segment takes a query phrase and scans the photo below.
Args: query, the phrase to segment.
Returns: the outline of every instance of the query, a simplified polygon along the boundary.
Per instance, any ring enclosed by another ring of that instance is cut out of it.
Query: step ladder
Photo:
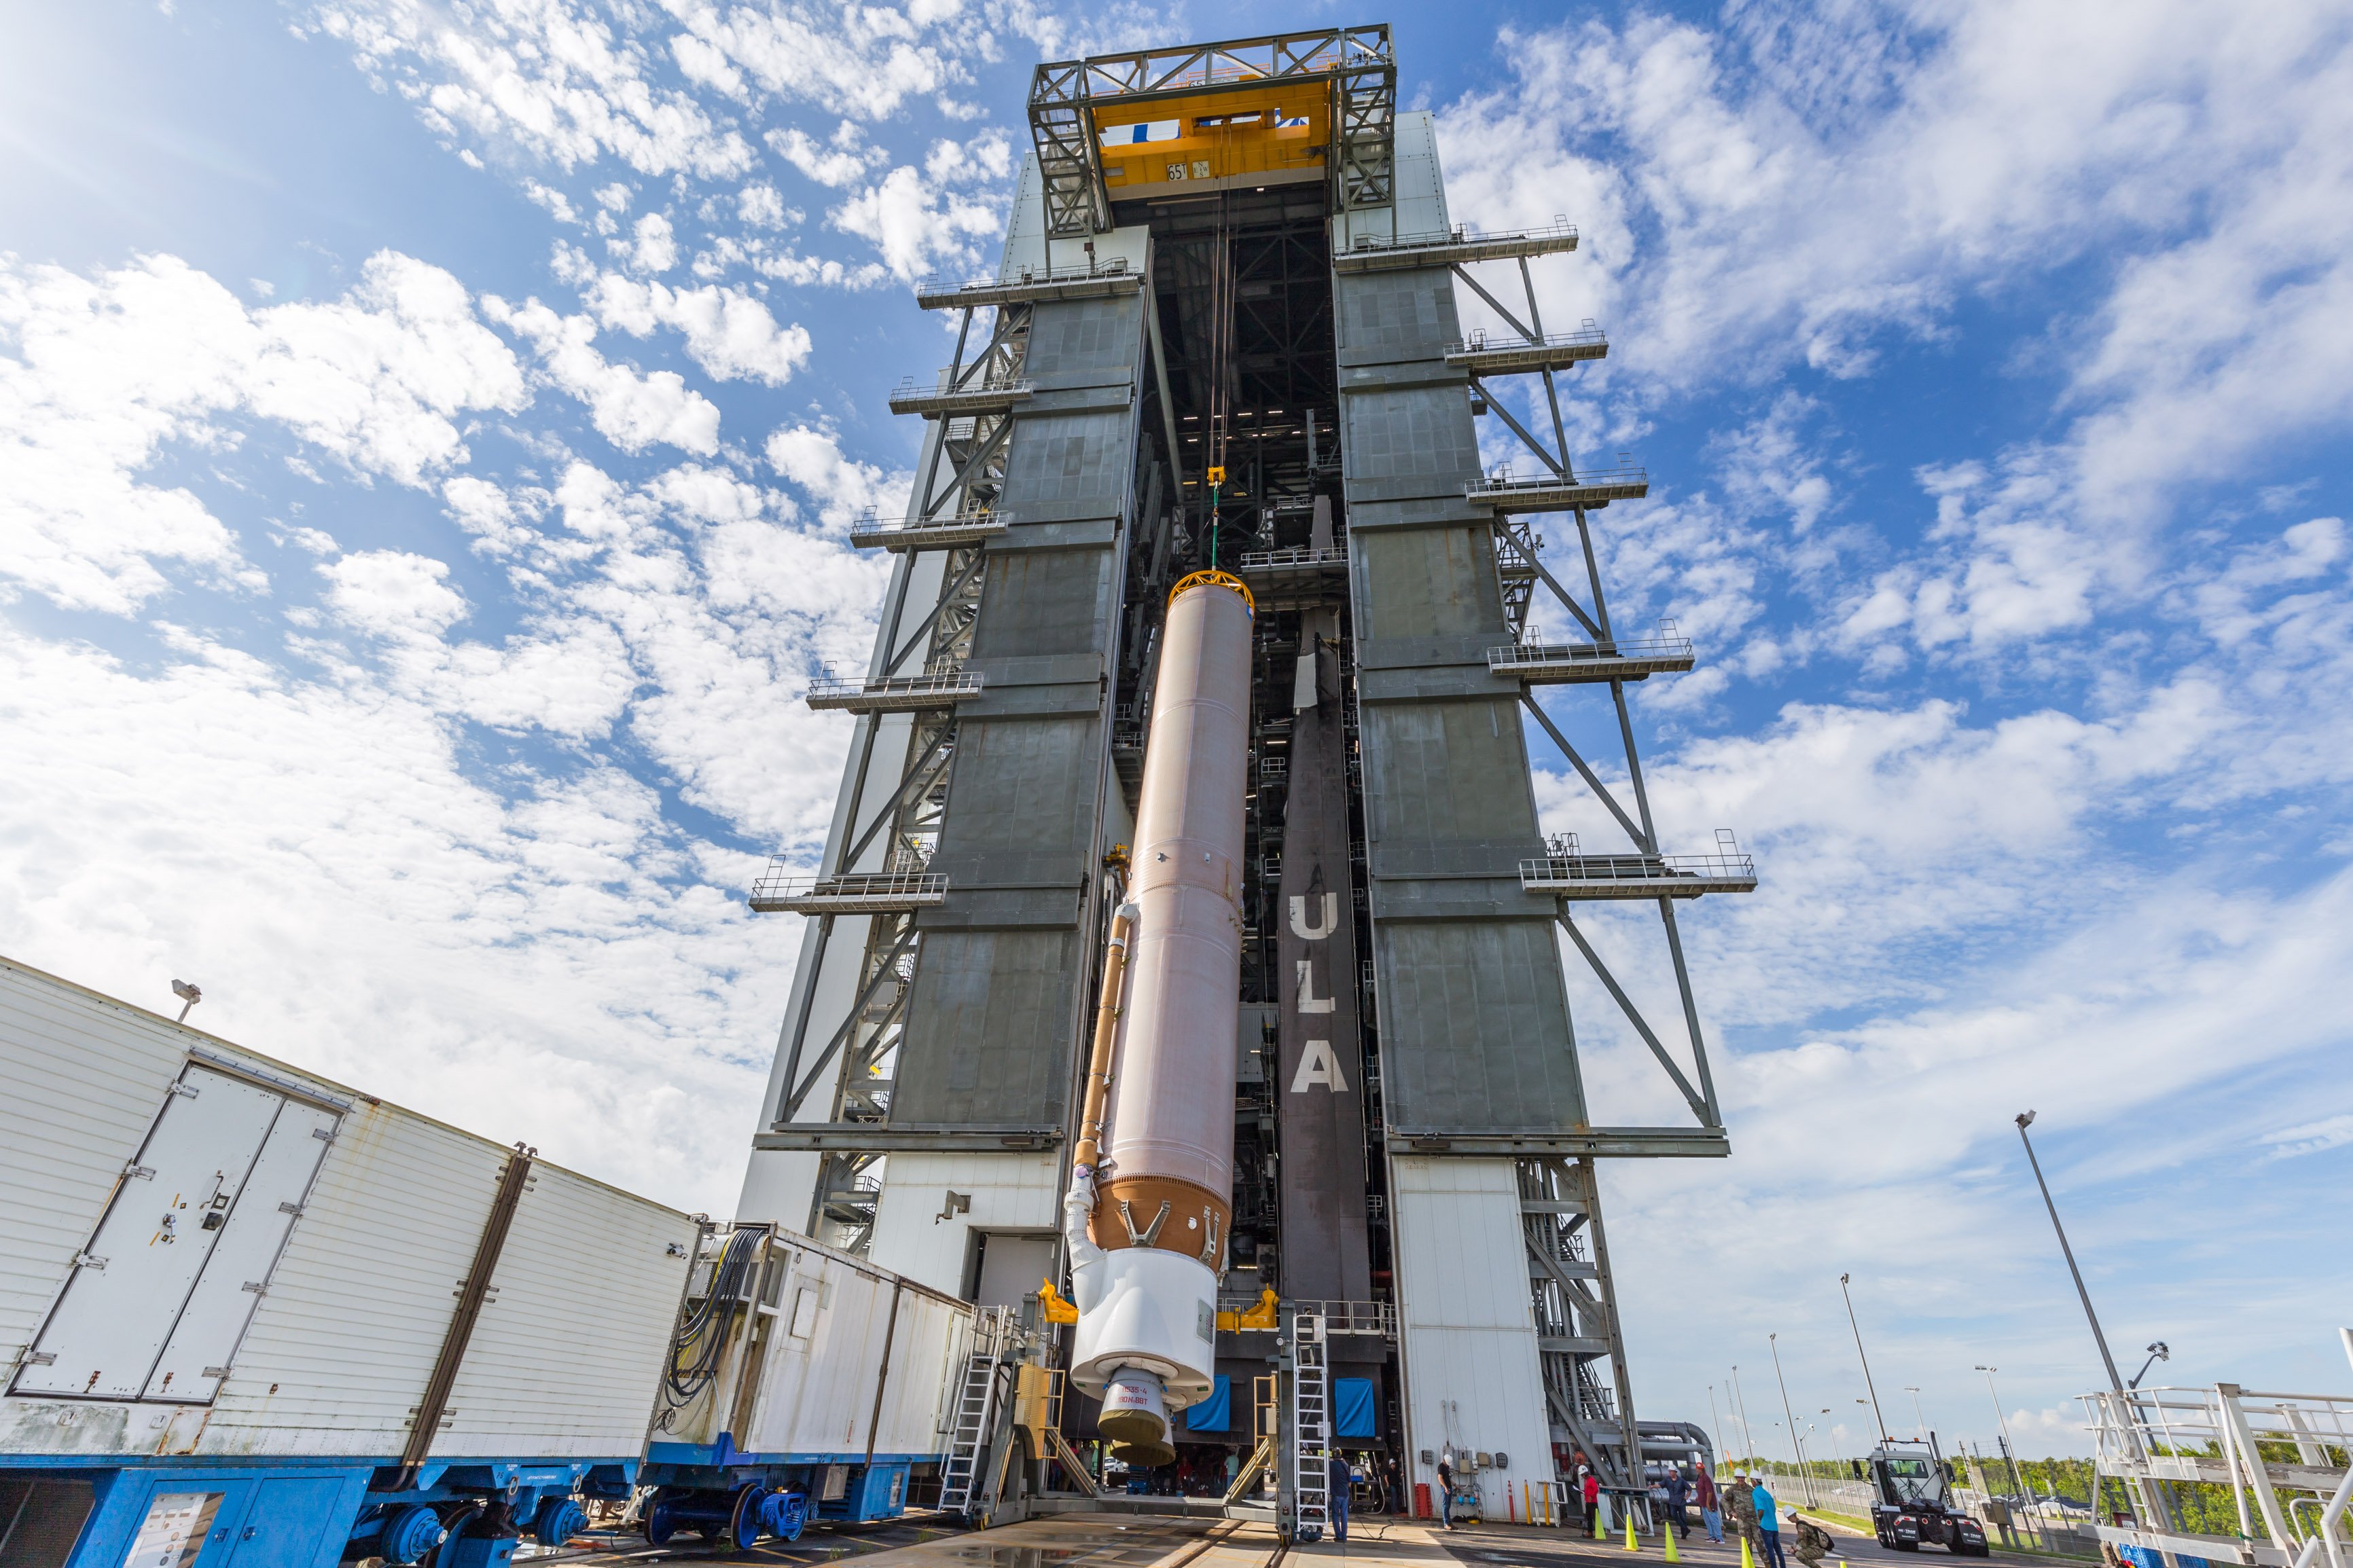
[[[941,1510],[953,1513],[969,1513],[997,1426],[1002,1353],[1005,1342],[1005,1309],[988,1309],[976,1320],[972,1349],[965,1361],[953,1413],[948,1452],[942,1472]]]
[[[1330,1390],[1324,1319],[1321,1314],[1302,1312],[1293,1317],[1293,1484],[1294,1539],[1316,1540],[1329,1531]]]

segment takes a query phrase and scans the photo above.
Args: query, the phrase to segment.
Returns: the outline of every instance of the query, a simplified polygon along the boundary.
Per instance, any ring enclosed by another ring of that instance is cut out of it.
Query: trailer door
[[[147,1399],[190,1403],[210,1403],[267,1289],[293,1223],[300,1214],[340,1119],[332,1111],[290,1100],[280,1108],[260,1151],[226,1216],[209,1257],[144,1390]]]
[[[119,1183],[113,1198],[14,1384],[15,1393],[139,1398],[218,1240],[252,1166],[285,1102],[283,1096],[191,1063],[175,1083],[138,1155]]]

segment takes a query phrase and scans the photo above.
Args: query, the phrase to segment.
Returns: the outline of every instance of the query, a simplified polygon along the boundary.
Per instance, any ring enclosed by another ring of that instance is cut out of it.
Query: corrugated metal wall
[[[1002,504],[1013,525],[990,545],[971,667],[986,679],[987,696],[962,708],[941,844],[932,866],[950,879],[946,904],[918,918],[924,935],[900,1055],[891,1122],[895,1126],[1063,1129],[1091,951],[1084,925],[1095,880],[1107,755],[1105,679],[1115,653],[1125,522],[1135,461],[1137,385],[1144,334],[1140,295],[1036,305],[1023,372],[1038,386],[1010,440]]]
[[[187,1037],[169,1025],[0,959],[0,1364],[15,1367],[38,1331],[158,1110],[167,1089],[187,1060]]]
[[[1542,852],[1514,685],[1488,673],[1485,650],[1508,640],[1489,517],[1463,499],[1480,467],[1465,375],[1444,365],[1444,349],[1460,335],[1451,269],[1442,268],[1335,275],[1345,468],[1378,1013],[1387,1121],[1399,1133],[1567,1131],[1586,1117],[1549,906],[1520,890],[1518,860]],[[1430,205],[1435,191],[1407,190],[1405,179],[1438,180],[1434,149],[1400,166],[1400,197]],[[1400,147],[1427,135],[1399,121]]]
[[[14,1452],[190,1453],[211,1456],[396,1456],[444,1342],[510,1150],[0,959],[0,1315],[12,1361],[36,1331],[192,1050],[216,1068],[346,1108],[233,1361],[210,1405],[76,1402],[69,1423],[51,1401],[7,1400],[0,1448]],[[684,1275],[697,1230],[691,1217],[549,1164],[534,1165],[459,1379],[435,1455],[605,1458],[638,1453],[673,1327]]]
[[[1504,1516],[1504,1489],[1554,1479],[1549,1426],[1528,1292],[1517,1184],[1510,1160],[1394,1156],[1390,1163],[1398,1268],[1398,1300],[1410,1479],[1435,1485],[1434,1466],[1420,1463],[1420,1450],[1504,1453],[1508,1463],[1480,1477],[1491,1520]]]

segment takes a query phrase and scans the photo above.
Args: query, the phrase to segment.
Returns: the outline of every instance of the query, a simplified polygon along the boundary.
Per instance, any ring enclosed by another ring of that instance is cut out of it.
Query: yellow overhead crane
[[[1118,53],[1039,65],[1033,76],[1029,105],[1050,238],[1084,238],[1113,228],[1113,203],[1213,190],[1325,182],[1334,212],[1388,207],[1394,194],[1395,59],[1388,26],[1371,25]]]
[[[1104,185],[1113,201],[1185,193],[1185,187],[1219,183],[1276,184],[1323,179],[1331,137],[1331,95],[1323,82],[1277,81],[1220,87],[1195,94],[1142,103],[1112,101],[1093,109]]]

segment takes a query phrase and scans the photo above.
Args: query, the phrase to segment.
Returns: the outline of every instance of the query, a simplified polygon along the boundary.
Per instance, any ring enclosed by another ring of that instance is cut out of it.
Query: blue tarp
[[[1376,1433],[1374,1383],[1368,1379],[1339,1378],[1334,1380],[1335,1436],[1344,1438],[1371,1438]]]
[[[1230,1379],[1221,1374],[1215,1377],[1212,1390],[1208,1398],[1188,1407],[1186,1413],[1185,1423],[1187,1429],[1195,1432],[1225,1432],[1230,1426]]]

